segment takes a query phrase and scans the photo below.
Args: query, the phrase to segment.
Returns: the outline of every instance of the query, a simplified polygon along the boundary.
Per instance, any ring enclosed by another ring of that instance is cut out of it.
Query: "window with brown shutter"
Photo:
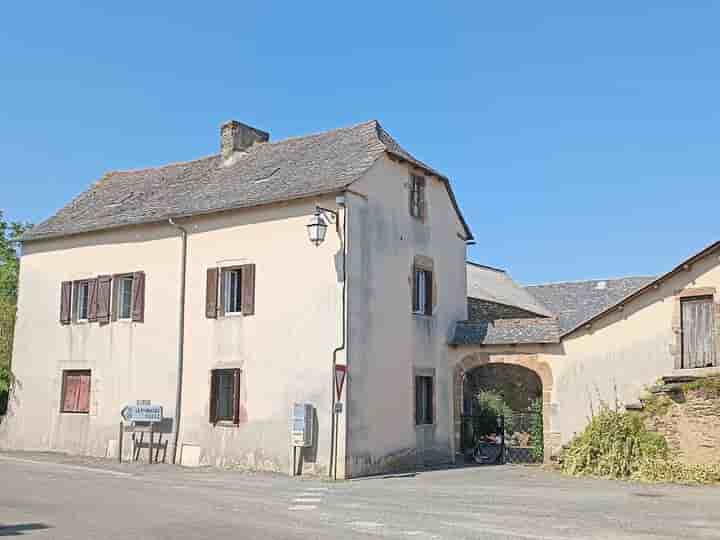
[[[132,290],[132,322],[144,322],[145,290],[145,272],[140,271],[133,273]]]
[[[255,315],[255,279],[256,271],[254,263],[245,265],[231,266],[220,268],[211,268],[207,270],[206,309],[206,318],[212,318],[223,317],[227,315],[237,315],[241,314],[246,316]]]
[[[247,264],[242,266],[241,274],[242,278],[242,313],[247,316],[255,313],[255,264]]]
[[[227,422],[237,425],[240,421],[240,393],[241,369],[218,369],[211,372],[210,410],[210,423],[215,424],[219,422]]]
[[[409,203],[410,215],[415,218],[422,220],[425,216],[425,179],[424,177],[412,174],[411,177],[409,187]]]
[[[133,290],[133,274],[117,274],[113,276],[112,321],[122,320],[132,320]]]
[[[61,407],[60,412],[65,413],[88,413],[90,405],[91,370],[63,370],[61,397]]]
[[[87,319],[89,322],[93,322],[97,321],[97,305],[98,279],[92,279],[88,281],[88,290],[87,313]]]
[[[93,280],[81,280],[73,283],[73,295],[74,299],[73,304],[73,310],[72,319],[76,322],[86,322],[89,320],[90,310],[90,282]]]
[[[60,323],[64,325],[70,324],[71,320],[71,305],[73,284],[69,281],[65,281],[61,283],[61,293],[60,316]]]

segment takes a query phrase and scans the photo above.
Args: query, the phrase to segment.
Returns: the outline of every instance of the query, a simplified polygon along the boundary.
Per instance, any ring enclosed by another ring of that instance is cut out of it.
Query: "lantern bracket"
[[[338,212],[334,210],[328,209],[320,206],[316,206],[315,212],[320,214],[329,222],[336,225],[336,231],[339,231],[339,227]]]

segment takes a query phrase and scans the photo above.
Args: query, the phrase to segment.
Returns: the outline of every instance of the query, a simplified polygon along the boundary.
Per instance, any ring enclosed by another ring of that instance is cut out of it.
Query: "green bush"
[[[588,475],[613,478],[625,478],[637,476],[643,463],[667,459],[668,451],[667,443],[662,435],[647,431],[640,416],[632,413],[611,409],[604,403],[584,431],[572,441],[561,457],[561,467],[564,473],[575,475]]]
[[[476,429],[479,433],[486,434],[497,433],[500,418],[504,418],[505,431],[512,433],[513,429],[513,411],[505,402],[501,394],[496,391],[490,390],[481,390],[476,396],[475,408],[473,412]]]
[[[533,459],[537,461],[542,461],[544,456],[544,444],[543,421],[543,399],[538,397],[533,400],[528,410],[533,413],[530,424],[531,444],[531,451]]]
[[[0,415],[4,415],[6,411],[9,395],[13,385],[14,380],[9,368],[0,365]]]

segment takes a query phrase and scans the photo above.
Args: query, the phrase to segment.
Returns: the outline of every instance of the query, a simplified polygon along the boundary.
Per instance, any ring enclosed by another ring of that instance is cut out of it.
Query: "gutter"
[[[186,291],[187,249],[187,239],[188,233],[185,228],[175,223],[172,218],[168,218],[168,223],[180,232],[182,240],[181,274],[180,285],[179,313],[178,324],[177,361],[177,378],[176,387],[175,418],[173,424],[173,442],[172,463],[176,464],[182,401],[183,364],[184,360],[185,301]]]
[[[343,240],[342,239],[343,258],[341,310],[341,322],[342,328],[340,345],[333,350],[331,392],[332,398],[331,413],[332,411],[331,432],[330,464],[329,477],[337,480],[337,445],[338,431],[336,425],[338,421],[338,413],[335,412],[336,395],[335,382],[335,371],[337,363],[337,354],[345,349],[346,345],[346,329],[347,325],[346,316],[347,308],[346,310],[347,254],[347,214],[348,210],[347,201],[347,197],[343,195],[344,200],[342,216]]]

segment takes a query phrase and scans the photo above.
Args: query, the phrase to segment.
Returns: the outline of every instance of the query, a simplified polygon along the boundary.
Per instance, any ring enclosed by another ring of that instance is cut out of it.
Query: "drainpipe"
[[[179,429],[181,414],[184,349],[184,332],[186,281],[187,255],[187,230],[183,227],[175,223],[172,218],[168,218],[168,223],[180,232],[182,240],[182,248],[180,290],[178,331],[177,352],[177,375],[176,390],[175,413],[175,420],[173,424],[173,444],[172,463],[175,464],[177,459],[177,450],[179,435]]]
[[[337,480],[337,432],[336,425],[338,416],[335,410],[336,395],[335,382],[335,370],[337,363],[337,357],[338,353],[344,350],[346,345],[346,292],[347,270],[346,266],[347,262],[347,214],[348,210],[347,205],[346,194],[343,194],[342,231],[343,238],[342,243],[343,256],[342,269],[341,323],[342,325],[342,336],[340,345],[333,350],[332,373],[332,384],[331,388],[332,402],[331,434],[330,463],[329,477]]]

